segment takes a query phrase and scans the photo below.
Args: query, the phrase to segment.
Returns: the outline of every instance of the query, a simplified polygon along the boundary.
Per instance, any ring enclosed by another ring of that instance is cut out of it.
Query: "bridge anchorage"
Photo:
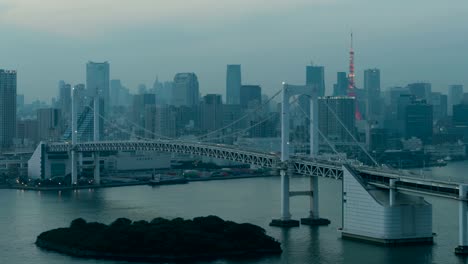
[[[290,121],[290,100],[292,96],[299,95],[305,95],[309,97],[311,102],[310,107],[310,114],[311,118],[310,127],[310,153],[312,158],[317,157],[319,144],[318,139],[318,102],[319,90],[317,86],[305,86],[289,85],[283,82],[282,99],[281,122],[281,161],[288,164],[288,168],[280,168],[281,182],[281,218],[271,220],[270,226],[285,227],[297,227],[300,223],[306,225],[327,225],[331,222],[327,219],[320,218],[319,213],[319,191],[318,176],[310,175],[310,191],[291,192],[289,181],[294,172],[294,166],[290,161],[289,149]],[[300,195],[305,195],[310,197],[310,208],[309,215],[299,221],[291,218],[290,209],[290,197]]]

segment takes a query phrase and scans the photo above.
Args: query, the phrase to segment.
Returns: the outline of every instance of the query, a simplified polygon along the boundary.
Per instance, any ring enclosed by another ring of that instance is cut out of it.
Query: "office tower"
[[[17,75],[16,71],[12,71],[4,70],[0,69],[0,149],[3,150],[10,148],[13,144],[13,140],[16,135],[16,107]]]
[[[229,104],[240,104],[240,89],[242,84],[241,73],[241,65],[227,65],[226,87],[226,103]]]
[[[406,106],[405,119],[405,137],[408,138],[415,137],[420,139],[425,143],[429,143],[432,137],[433,131],[433,106],[429,104],[424,100],[415,100],[410,104]]]
[[[44,141],[57,141],[61,138],[63,130],[61,112],[61,110],[57,108],[43,108],[37,110],[38,134],[39,140]]]
[[[195,73],[177,73],[174,78],[174,85],[172,95],[173,105],[178,106],[194,106],[198,105],[199,101],[199,85],[197,77]]]
[[[448,115],[451,116],[453,115],[453,106],[461,103],[463,98],[463,85],[451,85],[449,86],[448,97]]]
[[[325,94],[325,84],[324,71],[324,67],[322,66],[317,66],[309,65],[311,66],[306,66],[306,85],[309,85],[318,87],[319,92],[318,96],[324,96]]]
[[[318,99],[319,129],[322,134],[331,142],[339,143],[348,142],[353,142],[352,136],[345,130],[348,130],[354,137],[355,131],[355,108],[356,100],[352,97],[322,97]],[[321,142],[325,143],[322,137],[319,137]]]
[[[146,113],[145,117],[146,121],[145,126],[145,137],[157,139],[162,138],[173,138],[178,136],[178,128],[177,111],[176,107],[167,105],[159,106],[154,105],[146,107],[145,111]]]
[[[72,93],[71,85],[64,82],[65,81],[60,81],[58,86],[59,92],[57,104],[57,107],[61,110],[61,114],[63,121],[68,124],[65,125],[68,125],[71,120],[71,91]]]
[[[242,85],[240,89],[240,105],[245,109],[249,108],[253,108],[260,105],[262,101],[261,92],[261,87],[258,85]]]
[[[412,94],[418,99],[423,99],[429,102],[431,98],[431,91],[432,93],[431,84],[429,83],[412,83],[407,86],[411,94]]]
[[[105,117],[105,113],[108,112],[110,105],[109,106],[110,100],[110,78],[109,80],[110,67],[108,62],[98,63],[89,61],[86,66],[86,87],[88,92],[88,96],[95,97],[97,93],[103,99],[104,105],[104,109],[100,109],[100,114]]]
[[[202,102],[199,107],[199,112],[200,128],[202,131],[209,132],[213,131],[222,127],[223,123],[223,108],[222,99],[221,95],[215,94],[209,94],[204,96]]]
[[[438,120],[445,119],[443,118],[447,117],[448,99],[447,95],[445,95],[439,92],[432,92],[431,95],[431,99],[430,104],[434,105],[433,106],[433,119],[437,121]]]
[[[348,78],[346,72],[338,72],[337,75],[337,82],[334,86],[333,92],[333,96],[345,96],[347,95],[348,83]]]
[[[368,69],[364,71],[364,88],[366,95],[367,109],[366,113],[369,120],[375,120],[381,113],[380,108],[381,110],[380,93],[381,88],[380,85],[380,69]]]

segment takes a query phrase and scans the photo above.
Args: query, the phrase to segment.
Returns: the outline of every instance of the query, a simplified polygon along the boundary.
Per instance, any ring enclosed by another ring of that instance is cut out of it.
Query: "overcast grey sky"
[[[331,92],[337,71],[346,71],[348,62],[349,34],[352,28],[355,38],[357,85],[362,86],[363,69],[376,67],[381,69],[383,88],[418,81],[427,81],[433,83],[433,90],[446,91],[448,84],[460,83],[468,87],[468,0],[398,0],[386,1],[362,0],[125,0],[0,0],[0,68],[18,70],[18,92],[26,94],[26,100],[47,99],[57,94],[57,82],[62,79],[73,84],[85,82],[85,65],[88,60],[111,62],[111,78],[118,78],[134,92],[138,83],[152,84],[157,74],[160,80],[171,80],[176,72],[190,71],[198,74],[201,93],[225,93],[225,78],[226,64],[242,64],[243,82],[262,85],[265,93],[270,94],[279,89],[281,81],[300,84],[305,82],[305,66],[311,62],[325,66],[327,91]]]

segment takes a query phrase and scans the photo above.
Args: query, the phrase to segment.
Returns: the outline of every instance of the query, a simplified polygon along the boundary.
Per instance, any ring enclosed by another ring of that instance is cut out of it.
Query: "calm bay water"
[[[119,217],[125,217],[135,220],[143,219],[148,220],[158,216],[170,218],[178,217],[191,218],[198,216],[214,214],[223,218],[239,222],[248,222],[265,227],[267,233],[280,241],[284,251],[281,256],[239,261],[229,260],[214,261],[210,263],[389,263],[468,263],[467,259],[455,256],[453,252],[458,240],[458,205],[454,200],[430,197],[425,198],[433,204],[433,229],[437,234],[434,246],[415,246],[390,248],[350,241],[342,240],[337,230],[341,225],[341,181],[320,178],[321,191],[320,196],[321,215],[331,220],[332,224],[326,227],[313,227],[303,226],[286,230],[267,226],[270,220],[279,216],[280,206],[280,178],[276,177],[205,182],[194,182],[187,185],[178,185],[157,187],[141,186],[62,192],[47,192],[8,190],[0,190],[0,263],[34,263],[38,264],[73,263],[127,263],[112,261],[79,259],[41,250],[34,245],[35,237],[45,230],[66,226],[75,218],[82,217],[89,221],[97,221],[109,223]],[[456,180],[468,179],[468,162],[457,162],[443,168],[433,169],[431,177]],[[307,215],[308,201],[306,197],[294,197],[291,201],[291,212],[296,219]],[[308,184],[308,178],[292,178],[291,190],[305,190]]]

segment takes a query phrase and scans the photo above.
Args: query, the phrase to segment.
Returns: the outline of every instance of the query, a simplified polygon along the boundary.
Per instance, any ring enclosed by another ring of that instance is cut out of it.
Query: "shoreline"
[[[171,255],[149,255],[127,254],[119,254],[77,249],[69,247],[48,242],[38,238],[35,243],[41,249],[84,259],[100,259],[124,261],[135,262],[184,262],[191,261],[210,260],[232,258],[247,258],[258,257],[266,255],[278,255],[282,253],[282,250],[279,251],[275,250],[260,249],[252,251],[239,251],[227,252],[219,254],[208,254],[186,255],[181,255],[177,256]]]
[[[45,187],[23,186],[5,186],[4,189],[11,189],[31,191],[66,191],[86,189],[98,189],[105,188],[122,187],[133,186],[150,185],[150,181],[140,181],[142,182],[120,183],[114,183],[102,184],[98,186],[97,185],[81,186],[52,187]],[[274,177],[274,175],[244,175],[240,176],[235,176],[217,177],[195,178],[186,178],[188,183],[193,182],[209,181],[224,180],[242,179],[251,178],[255,178]],[[172,184],[164,184],[167,185],[174,185]]]

